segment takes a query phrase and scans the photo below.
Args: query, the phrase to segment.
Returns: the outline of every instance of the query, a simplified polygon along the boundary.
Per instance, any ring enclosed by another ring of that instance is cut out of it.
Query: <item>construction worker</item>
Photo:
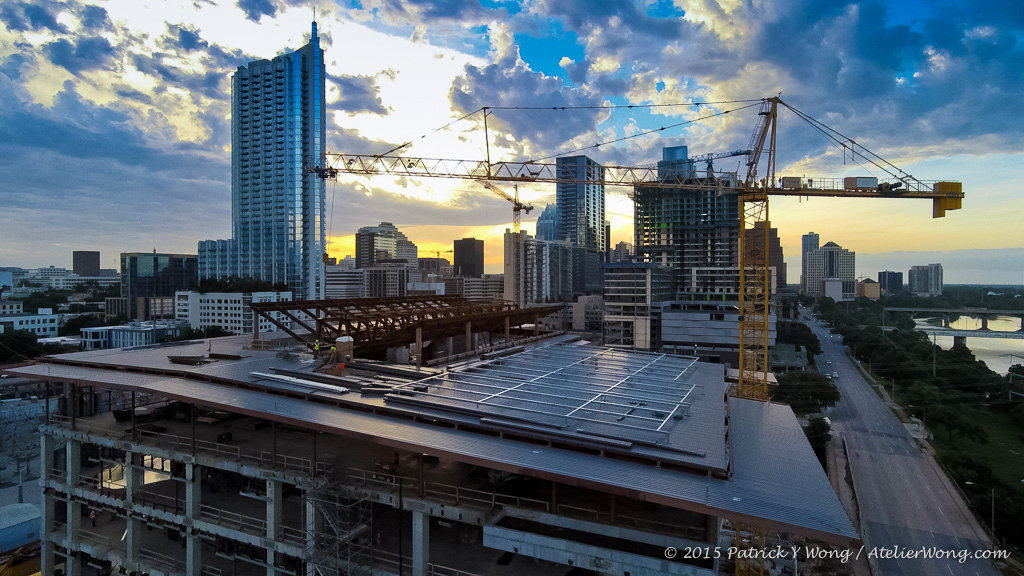
[[[314,358],[318,358],[319,357],[320,347],[320,343],[318,338],[314,343]]]

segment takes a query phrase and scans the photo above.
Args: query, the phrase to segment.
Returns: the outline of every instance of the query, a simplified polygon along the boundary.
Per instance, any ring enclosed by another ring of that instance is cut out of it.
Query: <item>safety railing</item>
[[[202,505],[200,509],[200,518],[205,521],[224,527],[235,529],[255,535],[261,536],[266,534],[267,524],[265,520],[216,508],[206,505]]]

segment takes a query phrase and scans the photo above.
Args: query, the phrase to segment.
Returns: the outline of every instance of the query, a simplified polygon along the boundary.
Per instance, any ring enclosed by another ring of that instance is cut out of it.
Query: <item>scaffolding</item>
[[[364,576],[372,573],[372,542],[370,537],[372,517],[372,504],[366,497],[355,489],[335,483],[312,486],[306,493],[307,509],[312,511],[311,517],[307,517],[307,562],[319,576]]]

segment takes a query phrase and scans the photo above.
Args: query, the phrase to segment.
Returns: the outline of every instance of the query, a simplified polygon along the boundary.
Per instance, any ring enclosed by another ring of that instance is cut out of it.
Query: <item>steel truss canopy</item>
[[[540,318],[563,309],[561,305],[546,306],[521,309],[514,304],[500,301],[471,301],[459,296],[428,296],[381,298],[336,299],[257,303],[251,305],[253,312],[299,341],[311,345],[318,340],[322,346],[329,346],[345,335],[354,339],[354,352],[365,354],[405,345],[416,340],[416,330],[420,329],[422,340],[465,334],[467,321],[474,332],[498,332],[508,327],[537,322]],[[282,321],[281,317],[287,318],[289,322]]]

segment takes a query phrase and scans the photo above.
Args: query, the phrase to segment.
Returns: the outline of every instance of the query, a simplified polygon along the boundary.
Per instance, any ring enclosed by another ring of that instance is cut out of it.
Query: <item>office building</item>
[[[610,263],[613,263],[632,259],[633,255],[633,244],[623,241],[622,241],[616,244],[609,257]]]
[[[185,320],[192,329],[204,329],[216,327],[232,334],[244,334],[263,333],[278,330],[278,325],[260,317],[258,327],[253,323],[256,321],[250,305],[254,303],[292,301],[291,292],[211,292],[201,293],[193,291],[178,291],[175,296],[175,316],[177,320]],[[277,312],[274,320],[281,323],[289,322],[288,318]]]
[[[855,293],[856,298],[864,297],[873,300],[878,300],[881,296],[881,291],[879,283],[869,278],[858,280],[856,284]]]
[[[653,309],[657,303],[672,299],[673,291],[673,271],[667,267],[651,263],[621,262],[604,266],[604,316],[603,321],[604,343],[608,346],[641,350],[660,350],[660,325]]]
[[[941,295],[943,287],[943,269],[940,263],[918,266],[912,266],[908,273],[908,288],[910,293],[914,295],[928,297]]]
[[[547,204],[542,212],[539,216],[536,225],[536,239],[541,240],[560,240],[559,233],[558,209],[557,204]]]
[[[177,291],[192,290],[198,286],[198,257],[195,255],[136,252],[121,254],[121,297],[126,299],[128,316],[141,321],[152,319],[174,318],[173,297]]]
[[[355,268],[369,268],[378,264],[382,261],[390,261],[401,260],[406,262],[407,266],[412,269],[418,269],[418,248],[393,224],[389,222],[381,222],[379,226],[372,226],[360,228],[356,234],[356,245]]]
[[[326,268],[326,296],[330,299],[350,299],[363,297],[365,271],[362,269],[348,269],[340,265]]]
[[[484,272],[484,241],[471,238],[462,238],[464,239],[454,241],[453,263],[455,275],[464,277],[481,278]]]
[[[169,320],[134,322],[125,325],[84,328],[80,330],[82,347],[86,350],[99,350],[127,348],[152,345],[177,339],[186,335],[189,325],[188,320],[169,319]]]
[[[317,161],[325,150],[326,122],[325,69],[316,26],[313,22],[310,42],[297,51],[286,53],[269,60],[258,60],[239,67],[232,78],[232,239],[224,241],[203,241],[199,248],[203,277],[220,278],[227,276],[247,277],[274,283],[285,283],[298,300],[324,297],[325,213],[325,182],[316,175],[305,171],[309,163]]]
[[[100,252],[96,251],[73,251],[72,255],[73,259],[73,272],[79,276],[86,277],[100,277]]]
[[[903,272],[883,271],[878,273],[878,282],[880,286],[882,296],[890,296],[902,293],[903,289]]]
[[[739,203],[735,194],[723,194],[720,190],[676,188],[660,188],[637,186],[635,192],[634,228],[636,260],[668,267],[673,272],[673,291],[677,300],[737,300],[739,288]],[[686,146],[664,148],[663,160],[658,163],[658,179],[673,178],[685,180],[693,175],[693,160],[687,158]],[[723,182],[723,186],[735,186],[735,181]]]
[[[401,297],[407,295],[407,286],[410,281],[410,269],[404,261],[383,262],[375,266],[362,269],[364,282],[363,286],[362,297],[369,298],[382,298]]]
[[[52,308],[39,308],[36,313],[26,313],[21,310],[21,306],[17,306],[17,310],[0,314],[0,334],[15,331],[24,331],[32,333],[38,338],[51,338],[58,336],[58,323],[59,315],[54,313]]]
[[[802,293],[811,293],[811,290],[808,289],[807,280],[808,255],[819,249],[820,236],[816,233],[810,232],[802,236],[801,266],[800,289]]]
[[[815,297],[828,296],[838,301],[852,300],[855,296],[855,252],[849,251],[832,242],[828,242],[823,246],[811,252],[806,255],[805,285],[805,293]]]

